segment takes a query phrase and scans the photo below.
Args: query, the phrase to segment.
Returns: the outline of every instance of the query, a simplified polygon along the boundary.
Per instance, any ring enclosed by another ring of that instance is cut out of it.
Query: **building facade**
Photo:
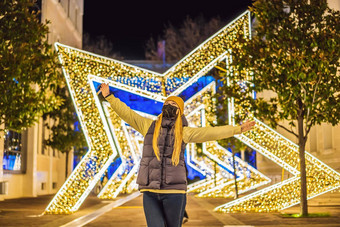
[[[23,197],[33,197],[41,195],[56,193],[65,181],[66,175],[69,175],[72,169],[73,159],[73,155],[69,154],[68,167],[69,173],[65,173],[66,169],[66,155],[43,145],[43,138],[48,138],[49,132],[44,125],[47,123],[52,124],[50,119],[44,120],[41,118],[38,123],[19,134],[11,131],[5,132],[5,139],[0,139],[0,152],[4,154],[3,161],[3,171],[0,175],[0,181],[4,182],[1,189],[3,194],[0,195],[0,200]],[[58,42],[81,49],[82,47],[84,0],[43,0],[37,2],[37,6],[41,11],[41,21],[45,22],[46,20],[50,21],[49,27],[48,42],[51,44]]]

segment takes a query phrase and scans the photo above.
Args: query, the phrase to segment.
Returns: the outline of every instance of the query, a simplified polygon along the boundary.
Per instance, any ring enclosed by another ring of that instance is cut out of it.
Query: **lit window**
[[[24,170],[23,160],[24,158],[22,146],[22,133],[20,133],[13,131],[9,130],[5,130],[4,150],[3,163],[3,168],[6,172],[6,170],[11,171],[18,171],[23,172]]]

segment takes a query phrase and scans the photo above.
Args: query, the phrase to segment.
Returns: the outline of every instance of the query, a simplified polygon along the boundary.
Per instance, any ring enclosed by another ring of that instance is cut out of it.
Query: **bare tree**
[[[165,41],[165,54],[167,62],[177,61],[183,57],[205,40],[210,36],[217,32],[225,23],[218,17],[213,18],[208,21],[201,16],[193,19],[189,17],[186,18],[180,28],[176,28],[170,23],[164,28],[163,35],[158,38],[157,41],[151,37],[147,42],[145,48],[145,55],[146,59],[151,60],[162,60],[162,56],[160,56],[157,47],[157,43],[163,40]]]
[[[90,52],[107,57],[121,60],[124,58],[119,54],[121,53],[115,52],[113,50],[113,46],[112,42],[108,40],[105,36],[99,36],[95,38],[97,39],[92,39],[89,34],[87,34],[87,33],[83,35],[83,49]]]

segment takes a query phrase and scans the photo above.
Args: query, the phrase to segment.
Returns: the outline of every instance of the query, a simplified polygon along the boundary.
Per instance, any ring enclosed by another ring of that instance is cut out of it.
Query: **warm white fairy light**
[[[250,35],[249,22],[249,12],[247,11],[195,49],[165,73],[160,74],[121,62],[103,57],[56,43],[60,61],[63,65],[63,71],[83,130],[89,146],[89,151],[62,187],[46,209],[46,213],[68,213],[76,211],[113,159],[117,156],[121,143],[126,143],[129,147],[129,142],[120,137],[115,139],[102,116],[103,112],[98,107],[98,100],[91,87],[91,77],[102,78],[103,81],[109,81],[121,89],[127,91],[162,102],[169,94],[177,94],[194,83],[200,77],[225,58],[231,57],[231,51],[234,45],[237,32],[245,32],[245,35]],[[257,135],[255,139],[247,132],[239,137],[253,147],[257,144],[261,144],[260,152],[266,153],[271,158],[283,166],[293,171],[292,167],[296,169],[296,164],[289,160],[281,161],[283,155],[277,152],[269,143],[267,147],[260,142],[261,138],[265,141],[270,136],[271,141],[282,140],[276,135],[271,135],[265,127],[256,128]],[[334,178],[336,172],[332,170],[316,159],[308,155],[307,159],[314,163],[322,164],[325,174],[314,173],[318,176],[326,177],[327,181]],[[242,207],[242,211],[251,210],[251,205]],[[217,153],[211,155],[217,160],[218,149],[212,150]],[[132,177],[126,181],[133,185],[134,178]],[[289,148],[292,144],[285,142],[285,149]],[[272,199],[272,203],[281,203],[280,200]],[[232,125],[235,119],[231,117]],[[261,210],[272,210],[268,208]],[[207,112],[207,117],[211,117]],[[207,145],[205,150],[209,150]],[[334,185],[332,180],[330,185]],[[283,194],[281,190],[278,194]],[[291,194],[296,193],[292,190]]]
[[[216,141],[211,141],[202,144],[202,152],[211,160],[219,164],[216,174],[216,180],[202,180],[194,185],[188,185],[188,192],[201,192],[196,196],[201,197],[232,197],[234,193],[233,175],[228,173],[224,176],[221,175],[220,167],[224,167],[224,169],[228,169],[231,173],[235,171],[233,170],[232,163],[228,160],[232,160],[232,153],[218,144]],[[184,112],[189,122],[196,127],[205,127],[208,117],[213,122],[215,118],[208,110],[212,108],[211,96],[216,92],[215,87],[215,82],[211,82],[210,84],[186,101],[186,108]],[[237,171],[238,180],[241,193],[248,191],[266,184],[270,182],[270,179],[241,159],[235,156],[236,168],[238,169],[242,169],[242,171]],[[246,169],[250,172],[251,178],[244,177],[244,169]]]
[[[300,203],[300,190],[299,151],[299,147],[294,143],[260,121],[254,117],[256,124],[253,130],[234,136],[241,141],[284,168],[293,174],[294,176],[288,179],[238,199],[215,208],[215,211],[224,212],[266,212],[277,211],[285,209]],[[307,187],[307,200],[340,187],[340,174],[318,159],[306,151],[305,155],[306,161]],[[236,112],[241,112],[239,106],[235,105],[231,99],[229,99],[229,119],[234,120],[234,116]]]
[[[128,131],[124,121],[120,120],[118,116],[111,116],[115,114],[109,107],[108,105],[104,107],[106,113],[106,118],[108,122],[112,122],[110,124],[111,131],[115,130],[119,132],[123,131],[124,133],[121,141],[120,146],[123,151],[120,156],[122,160],[121,168],[117,168],[117,169],[113,175],[106,184],[98,195],[99,198],[104,199],[112,199],[117,197],[125,188],[129,188],[136,189],[135,180],[142,151],[137,147],[133,145],[131,141],[131,137],[137,137],[136,132],[131,134]],[[118,125],[114,126],[113,120],[120,121],[120,128],[117,128]],[[128,170],[128,163],[132,164],[132,161],[134,165],[132,169]],[[124,174],[117,174],[123,170],[124,170]],[[133,186],[130,185],[133,184]]]

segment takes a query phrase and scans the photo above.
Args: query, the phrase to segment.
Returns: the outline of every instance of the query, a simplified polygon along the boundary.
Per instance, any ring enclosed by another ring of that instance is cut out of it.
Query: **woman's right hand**
[[[101,91],[104,98],[108,96],[110,93],[109,87],[108,84],[102,83],[100,86],[100,91]]]

